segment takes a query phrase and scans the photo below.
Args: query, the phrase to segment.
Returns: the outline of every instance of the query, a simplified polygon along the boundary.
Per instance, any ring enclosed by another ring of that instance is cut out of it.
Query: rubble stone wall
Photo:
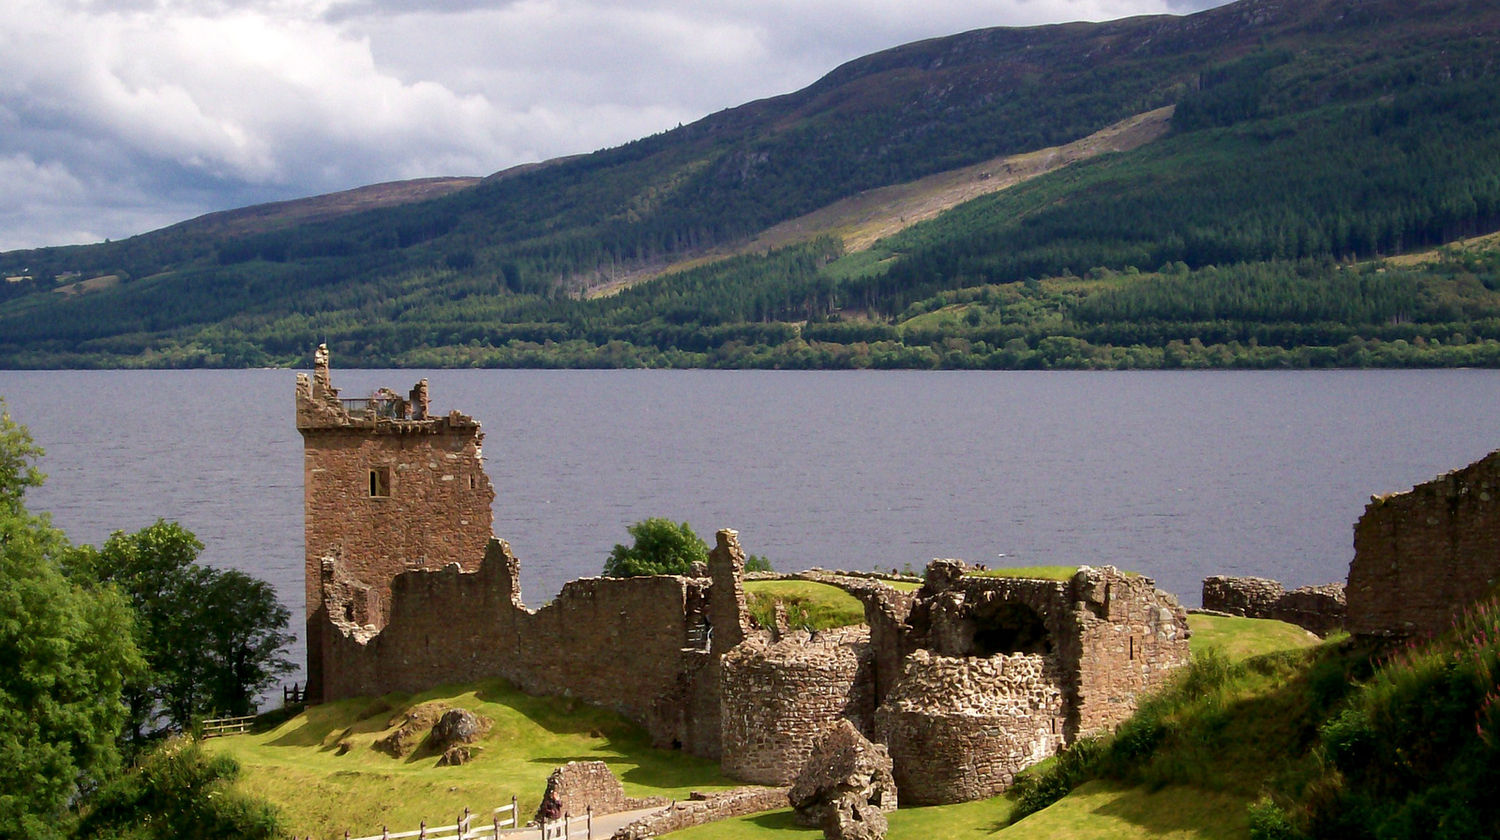
[[[549,776],[543,800],[554,795],[561,805],[562,814],[581,816],[591,812],[597,816],[629,810],[631,805],[624,792],[623,785],[603,761],[571,761],[557,769]],[[537,819],[542,815],[539,809]]]
[[[722,659],[721,712],[722,765],[725,773],[750,782],[778,785],[791,782],[802,768],[819,735],[837,718],[846,717],[860,730],[869,732],[874,703],[874,688],[868,630],[864,626],[811,634],[797,630],[774,642],[768,633],[753,635]]]
[[[992,796],[1007,790],[1020,770],[1055,753],[1064,744],[1066,720],[1063,671],[1055,656],[1028,654],[982,658],[939,656],[920,649],[907,658],[904,674],[891,696],[876,711],[875,735],[888,746],[899,796],[904,804],[949,804]]]
[[[1228,615],[1278,620],[1298,625],[1321,636],[1343,627],[1346,613],[1345,587],[1343,583],[1333,583],[1316,586],[1303,586],[1288,593],[1278,581],[1257,577],[1235,577],[1218,575],[1205,578],[1202,585],[1203,609]]]
[[[680,800],[661,810],[619,829],[612,836],[612,840],[644,840],[715,821],[787,807],[787,787],[741,787],[687,800]]]
[[[1163,683],[1177,668],[1189,662],[1188,638],[1190,634],[1185,611],[1173,596],[1157,589],[1151,578],[1124,574],[1111,567],[1097,568],[1082,567],[1069,582],[1069,599],[1079,606],[1071,612],[1075,627],[1063,649],[1063,660],[1072,677],[1072,702],[1068,739],[1115,726],[1134,712],[1139,695]]]
[[[1347,628],[1355,635],[1407,636],[1433,634],[1445,629],[1466,604],[1491,592],[1500,580],[1500,452],[1495,452],[1466,467],[1397,494],[1373,497],[1354,529],[1355,556],[1351,562],[1347,586]]]

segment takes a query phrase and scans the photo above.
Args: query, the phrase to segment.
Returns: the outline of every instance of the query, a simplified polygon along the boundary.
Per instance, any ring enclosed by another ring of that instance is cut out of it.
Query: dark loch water
[[[575,371],[334,371],[334,384],[353,397],[385,384],[402,392],[423,375],[430,379],[435,410],[461,409],[482,420],[488,470],[496,486],[495,531],[518,551],[528,603],[545,603],[567,579],[596,573],[628,524],[654,514],[689,521],[707,539],[717,527],[736,527],[747,550],[769,557],[777,569],[919,567],[935,556],[992,564],[1111,564],[1144,572],[1194,606],[1202,576],[1218,573],[1265,575],[1295,586],[1344,578],[1351,555],[1352,526],[1371,494],[1404,489],[1500,448],[1500,371],[1106,373]],[[0,393],[46,451],[47,484],[28,498],[79,542],[98,543],[114,529],[137,530],[160,516],[180,521],[205,543],[204,561],[243,569],[273,582],[302,626],[301,440],[293,425],[293,371],[0,372]]]

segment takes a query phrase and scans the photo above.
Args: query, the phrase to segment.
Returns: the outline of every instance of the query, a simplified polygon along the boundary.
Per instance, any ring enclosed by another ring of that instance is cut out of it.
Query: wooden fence
[[[344,840],[401,840],[405,838],[416,838],[420,840],[477,840],[481,838],[499,839],[501,832],[517,827],[517,800],[513,797],[510,804],[494,809],[489,822],[475,825],[473,816],[467,807],[455,824],[429,827],[424,821],[417,830],[393,833],[384,828],[380,834],[351,839],[346,831]]]
[[[206,719],[202,721],[202,737],[205,739],[233,734],[242,734],[248,732],[256,717],[255,715]]]
[[[574,818],[569,814],[565,814],[562,819],[548,821],[543,817],[538,827],[540,840],[568,840],[575,837],[583,837],[587,840],[593,840],[592,807],[590,806],[585,817],[581,818]],[[523,840],[530,837],[529,832],[518,836],[518,840]]]

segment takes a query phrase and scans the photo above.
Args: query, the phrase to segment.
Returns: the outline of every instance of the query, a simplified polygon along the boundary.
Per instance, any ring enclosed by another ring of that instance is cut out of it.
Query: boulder
[[[451,747],[474,742],[490,728],[492,722],[468,709],[452,708],[444,712],[431,729],[434,751],[445,751]]]
[[[446,703],[439,701],[430,701],[416,706],[391,719],[387,725],[396,727],[395,731],[375,741],[372,746],[376,749],[398,758],[404,757],[413,751],[426,737],[434,725],[450,707]]]
[[[886,836],[887,824],[884,812],[896,809],[897,801],[891,758],[885,748],[866,739],[848,719],[840,718],[828,726],[819,737],[788,795],[798,823],[822,827],[825,837],[837,840],[872,840]]]

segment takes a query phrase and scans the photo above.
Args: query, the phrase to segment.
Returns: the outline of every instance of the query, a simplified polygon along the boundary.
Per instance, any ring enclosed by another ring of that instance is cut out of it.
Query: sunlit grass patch
[[[747,607],[752,617],[763,627],[771,627],[774,621],[774,605],[777,600],[785,606],[790,626],[816,630],[855,625],[865,622],[863,606],[857,599],[834,585],[802,580],[760,580],[746,582]]]
[[[465,807],[486,811],[518,798],[523,819],[536,809],[550,771],[571,760],[604,760],[623,781],[628,795],[686,797],[690,790],[718,790],[735,784],[721,775],[717,763],[675,751],[653,749],[645,732],[616,714],[570,698],[535,697],[521,693],[499,679],[471,685],[443,687],[419,694],[353,699],[315,706],[267,731],[208,741],[207,750],[233,755],[242,765],[241,789],[264,797],[280,807],[297,835],[331,838],[378,833],[384,825],[393,831],[415,829],[424,818],[429,824],[449,824]],[[405,710],[432,699],[480,713],[495,723],[473,747],[473,761],[458,767],[437,767],[437,755],[421,750],[399,759],[372,748],[375,741],[394,730]]]

